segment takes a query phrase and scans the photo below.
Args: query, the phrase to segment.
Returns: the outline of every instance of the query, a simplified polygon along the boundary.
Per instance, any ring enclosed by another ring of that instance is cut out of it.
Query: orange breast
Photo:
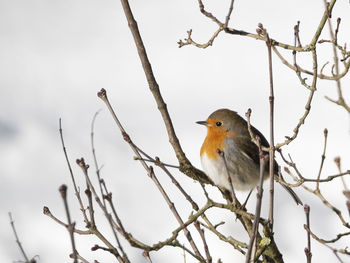
[[[225,144],[224,140],[227,136],[228,137],[236,135],[234,133],[224,132],[213,129],[208,128],[208,132],[204,142],[201,148],[200,155],[202,156],[205,152],[207,156],[207,157],[211,159],[217,159],[218,157],[217,149],[221,150],[222,151],[224,150]]]

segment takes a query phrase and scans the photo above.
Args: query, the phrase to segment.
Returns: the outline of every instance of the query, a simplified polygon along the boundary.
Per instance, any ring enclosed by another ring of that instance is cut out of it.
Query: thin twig
[[[304,250],[307,259],[307,263],[311,263],[311,259],[312,255],[311,250],[311,245],[310,232],[308,231],[306,231],[307,235],[307,246]],[[304,209],[306,217],[306,225],[309,230],[310,228],[310,207],[308,205],[304,205]]]
[[[12,229],[13,230],[16,241],[17,244],[25,260],[25,263],[29,263],[30,262],[28,258],[20,241],[17,234],[15,227],[14,220],[13,220],[11,212],[8,213],[10,220],[10,222]]]
[[[94,196],[95,200],[107,218],[109,216],[108,212],[102,202],[97,193],[93,184],[92,184],[88,174],[88,171],[89,165],[85,163],[84,159],[82,157],[81,159],[77,159],[76,162],[82,170],[84,174],[86,181],[87,185],[88,183],[89,188]],[[96,227],[91,227],[88,229],[92,232],[91,233],[95,235],[109,248],[109,252],[115,256],[120,263],[124,263],[125,262],[119,253],[118,249],[113,246],[102,234]],[[112,220],[114,227],[116,224]]]
[[[90,141],[91,139],[91,149],[92,151],[95,168],[96,173],[99,184],[101,196],[103,196],[103,191],[101,181],[100,170],[97,159],[95,146],[94,141],[94,127],[96,119],[101,109],[94,114],[91,124]],[[103,199],[103,203],[105,206],[105,202]]]
[[[341,162],[341,158],[338,156],[339,157],[335,157],[334,160],[335,163],[338,169],[339,174],[342,174]],[[349,191],[349,188],[348,188],[346,183],[344,177],[341,177],[342,182],[344,189],[344,191]]]
[[[158,189],[169,206],[170,209],[180,225],[182,226],[184,223],[176,209],[174,204],[169,197],[160,183],[153,170],[153,166],[148,166],[146,162],[142,160],[142,157],[137,149],[132,142],[131,138],[129,136],[126,132],[121,123],[117,117],[107,97],[106,91],[104,89],[100,89],[102,90],[98,93],[98,97],[102,99],[108,108],[112,116],[120,130],[124,139],[129,145],[137,157],[139,158],[142,165],[145,169],[147,171],[148,175],[156,185]],[[200,260],[204,260],[197,247],[188,229],[185,226],[184,231],[185,235],[189,242],[193,250]]]
[[[203,243],[204,248],[206,255],[206,261],[207,263],[211,263],[212,262],[212,258],[209,251],[209,247],[208,247],[204,233],[204,229],[201,229],[200,227],[200,223],[197,221],[195,221],[194,224],[195,227],[199,233]]]
[[[153,163],[162,169],[168,176],[172,181],[173,183],[190,203],[191,203],[193,209],[197,211],[198,211],[199,208],[195,201],[192,199],[190,195],[186,193],[186,192],[180,184],[170,172],[166,167],[166,166],[174,168],[180,168],[178,167],[167,164],[163,164],[165,163],[161,162],[159,157],[157,157],[153,158],[146,153],[136,145],[131,142],[129,143],[132,143],[134,147],[136,147],[139,152],[147,158],[149,160],[143,159],[145,161],[149,161]],[[135,160],[141,160],[137,157],[134,157]]]
[[[323,16],[322,17],[318,27],[314,35],[314,36],[309,45],[312,47],[314,47],[316,44],[323,30],[325,24],[330,16],[331,16],[333,8],[336,2],[336,0],[333,0],[329,2],[328,7],[324,12]]]
[[[51,213],[50,209],[48,207],[44,206],[43,210],[43,214],[48,216],[49,217],[53,220],[60,225],[64,227],[68,230],[69,225],[63,222],[63,221],[59,219]],[[89,231],[91,230],[80,230],[76,228],[74,228],[74,232],[81,235],[86,235],[93,234]]]
[[[323,195],[319,189],[312,189],[304,185],[302,185],[302,187],[311,193],[315,194],[323,203],[326,206],[334,212],[338,217],[341,222],[342,222],[343,226],[350,229],[350,225],[344,218],[341,211],[329,202]]]
[[[94,161],[95,169],[99,185],[100,191],[101,196],[104,196],[103,192],[103,188],[104,180],[101,179],[101,177],[100,173],[101,169],[98,164],[94,140],[94,128],[96,119],[101,109],[94,114],[91,124],[91,134],[90,132],[91,144],[92,152]],[[106,217],[108,221],[112,231],[117,243],[118,247],[120,250],[122,254],[125,261],[126,262],[130,262],[127,255],[120,242],[118,235],[113,226],[111,215],[107,212]],[[103,204],[106,209],[106,211],[108,211],[107,206],[106,208],[105,198],[102,199]],[[108,194],[107,190],[105,194]]]
[[[218,36],[224,29],[223,27],[219,27],[213,34],[211,38],[205,43],[202,44],[198,43],[192,39],[191,34],[192,36],[192,29],[188,30],[187,33],[187,38],[184,39],[184,41],[180,40],[176,43],[180,46],[177,46],[180,48],[187,45],[193,45],[197,47],[197,48],[201,48],[204,49],[213,45],[214,41]]]
[[[302,46],[299,33],[300,31],[300,21],[297,21],[297,23],[294,28],[295,37],[295,41],[294,45],[300,47]]]
[[[347,250],[347,246],[345,249],[336,249],[326,243],[316,235],[305,225],[304,224],[304,229],[309,232],[312,238],[321,244],[322,244],[328,248],[333,252],[340,262],[342,262],[337,253],[345,254],[346,255],[350,255],[350,251]]]
[[[313,100],[313,96],[316,90],[317,76],[317,70],[318,66],[317,61],[317,54],[315,49],[314,49],[310,52],[312,53],[313,67],[313,78],[311,87],[308,99],[307,100],[304,113],[297,124],[293,131],[293,135],[291,137],[287,136],[285,141],[281,143],[278,143],[275,147],[276,150],[280,149],[282,146],[287,145],[293,141],[297,136],[299,132],[300,127],[303,125],[310,112],[312,100]]]
[[[78,263],[77,251],[76,248],[75,244],[74,233],[75,223],[72,223],[71,221],[70,212],[68,207],[67,194],[67,186],[65,185],[61,185],[59,188],[59,189],[62,199],[63,200],[67,218],[68,224],[68,228],[67,228],[70,235],[70,238],[72,246],[72,253],[74,261],[74,263]]]
[[[326,156],[325,157],[327,142],[328,134],[328,130],[326,129],[324,129],[324,145],[323,152],[321,157],[321,161],[319,171],[317,176],[316,189],[318,192],[319,190],[320,178],[323,166]]]
[[[231,0],[230,6],[228,12],[227,16],[226,17],[225,24],[225,28],[229,27],[228,26],[229,21],[232,13],[233,9],[234,0]]]
[[[134,160],[141,160],[141,159],[146,162],[154,163],[157,166],[163,165],[161,166],[172,168],[177,169],[181,168],[177,165],[174,165],[162,162],[158,162],[156,159],[150,158],[143,158],[139,159],[139,157],[135,156],[134,155]],[[140,154],[141,152],[139,148]]]
[[[84,258],[79,254],[77,254],[77,258],[84,263],[91,263],[89,261]],[[72,254],[71,253],[70,257],[74,256]]]
[[[246,249],[247,247],[248,249],[248,245],[245,243],[237,240],[231,236],[226,236],[217,230],[218,225],[222,224],[221,223],[217,224],[214,226],[209,220],[205,214],[203,213],[201,216],[206,223],[206,224],[201,223],[202,227],[203,226],[219,237],[219,239],[230,244],[231,245],[243,255],[245,255],[246,254],[244,250],[242,248]]]
[[[152,263],[152,261],[149,254],[149,251],[144,251],[142,254],[149,263]]]
[[[255,262],[255,252],[253,255],[252,251],[255,251],[255,244],[257,244],[256,238],[257,236],[258,231],[259,221],[261,210],[262,199],[263,193],[263,184],[265,169],[265,165],[267,161],[268,156],[264,154],[260,145],[259,149],[260,165],[260,179],[258,189],[257,197],[255,214],[253,226],[251,236],[250,234],[250,239],[246,256],[246,260],[245,261],[246,263]],[[261,146],[260,139],[257,135],[256,139]]]
[[[85,191],[86,197],[87,195],[89,205],[88,208],[90,216],[90,226],[88,226],[94,228],[96,227],[95,222],[94,211],[93,207],[93,203],[91,191],[88,186],[87,189]]]
[[[327,20],[328,22],[329,30],[332,42],[332,46],[334,58],[334,67],[335,71],[332,76],[336,76],[339,75],[339,60],[337,52],[337,37],[339,29],[340,22],[340,18],[337,19],[337,25],[335,33],[333,30],[332,22],[330,17],[329,16]],[[332,102],[341,106],[349,113],[350,113],[350,107],[345,101],[342,93],[342,89],[340,79],[336,79],[338,98],[337,100],[330,99],[330,98],[326,96],[325,98]],[[324,3],[326,10],[329,10],[329,3],[328,3],[324,0]]]
[[[323,179],[305,178],[300,172],[296,165],[293,161],[290,155],[289,154],[290,161],[286,160],[286,159],[282,153],[281,149],[279,149],[279,152],[284,162],[294,169],[298,176],[298,178],[296,178],[292,177],[298,182],[295,184],[288,184],[282,181],[281,183],[287,185],[291,187],[296,187],[301,185],[305,182],[316,182],[323,183],[331,181],[336,178],[340,177],[343,178],[345,174],[346,175],[350,174],[350,170],[334,175],[330,175]],[[284,169],[287,173],[291,175],[291,174],[288,168],[286,166]]]
[[[80,192],[76,184],[75,179],[70,163],[66,149],[63,137],[63,133],[61,119],[60,117],[59,122],[59,131],[60,135],[61,143],[63,150],[66,162],[70,173],[76,197],[78,200],[80,207],[80,209],[83,215],[85,224],[88,225],[89,225],[89,221],[87,217],[86,210],[85,210],[83,202],[80,195]]]
[[[258,146],[259,144],[258,139],[257,141],[256,136],[253,132],[251,127],[252,127],[251,125],[250,118],[252,110],[249,107],[247,111],[245,114],[245,115],[247,119],[247,125],[248,131],[250,135],[252,142],[253,142]],[[261,147],[264,152],[268,152],[269,151],[269,147],[265,147],[261,145]]]
[[[230,191],[233,205],[237,207],[238,201],[236,197],[232,182],[231,176],[228,167],[224,151],[222,151],[219,149],[217,149],[217,152],[219,155],[223,160],[227,176],[228,181],[230,186]]]
[[[288,62],[281,54],[275,46],[272,46],[272,49],[277,56],[278,56],[282,63],[288,67],[296,72],[299,71],[306,74],[311,75],[313,75],[313,72],[302,68],[298,65],[294,65]],[[335,80],[343,78],[348,72],[350,68],[350,60],[344,64],[344,68],[343,72],[337,75],[330,76],[322,74],[323,69],[326,64],[322,67],[320,73],[316,74],[319,79],[331,80]]]
[[[272,61],[271,46],[271,42],[268,33],[266,33],[267,40],[266,43],[268,51],[269,74],[270,92],[269,100],[270,110],[270,138],[269,161],[269,165],[270,183],[270,187],[269,218],[269,222],[271,230],[271,232],[273,231],[273,227],[274,219],[273,215],[274,213],[274,177],[275,173],[274,160],[275,156],[274,137],[274,93],[273,78]]]

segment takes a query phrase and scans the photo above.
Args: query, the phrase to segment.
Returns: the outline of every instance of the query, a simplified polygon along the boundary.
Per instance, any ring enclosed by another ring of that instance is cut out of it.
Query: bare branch
[[[203,243],[205,252],[206,254],[206,261],[207,263],[211,263],[212,262],[212,258],[209,251],[209,247],[208,247],[204,233],[204,229],[201,229],[200,227],[200,223],[197,221],[195,221],[194,224],[195,227],[199,233]]]
[[[323,153],[322,153],[320,166],[317,178],[316,189],[316,190],[320,190],[319,189],[320,178],[324,162],[324,161],[326,157],[325,155],[326,151],[327,142],[328,134],[328,130],[326,129],[324,129],[324,146]]]
[[[180,40],[177,42],[180,48],[187,45],[193,45],[197,47],[198,48],[202,48],[204,49],[213,45],[214,41],[218,36],[224,29],[223,27],[219,27],[214,33],[210,39],[205,43],[204,44],[200,44],[194,41],[191,36],[192,34],[192,29],[188,31],[187,32],[188,37],[183,40],[185,41]]]
[[[20,241],[18,237],[17,232],[15,228],[14,220],[13,220],[11,212],[8,213],[10,219],[10,223],[16,240],[16,242],[25,260],[25,263],[30,263],[29,259],[28,258]]]
[[[83,215],[85,224],[88,225],[89,225],[89,221],[87,217],[83,202],[82,201],[80,194],[80,192],[76,184],[74,175],[71,167],[66,149],[63,137],[63,133],[61,119],[60,117],[59,122],[59,131],[60,135],[61,143],[65,157],[66,161],[71,177],[76,197],[78,200],[80,207],[80,209]]]
[[[192,165],[185,155],[182,149],[179,141],[177,137],[165,102],[164,101],[160,92],[159,86],[156,80],[142,40],[138,27],[137,23],[132,13],[128,0],[121,0],[125,15],[127,19],[130,30],[133,36],[134,40],[145,74],[147,80],[149,85],[150,90],[155,100],[162,117],[168,134],[169,140],[175,152],[177,158],[180,164],[180,170],[187,175],[197,180],[207,183],[211,183],[207,176],[201,171],[192,166]]]
[[[233,9],[234,0],[231,0],[230,6],[228,12],[227,16],[226,17],[225,24],[225,28],[229,27],[228,26],[229,21],[232,13]]]
[[[62,199],[63,200],[67,218],[68,224],[68,228],[67,228],[70,235],[70,238],[72,246],[72,253],[74,261],[74,263],[78,263],[77,251],[75,245],[74,233],[75,223],[72,223],[71,221],[70,212],[68,207],[67,196],[67,186],[65,185],[61,185],[59,189]]]
[[[307,263],[311,263],[312,254],[311,251],[311,246],[310,233],[309,231],[305,231],[307,232],[307,246],[304,251],[306,255],[307,261]],[[310,207],[308,205],[304,205],[304,209],[306,217],[306,225],[309,230],[310,228]]]
[[[258,242],[257,241],[256,237],[257,237],[261,207],[263,192],[263,183],[264,177],[265,167],[268,157],[268,156],[264,154],[261,147],[260,139],[257,135],[256,137],[256,141],[257,139],[259,145],[260,167],[260,179],[258,189],[257,197],[255,214],[253,226],[251,236],[250,234],[250,239],[245,261],[246,263],[255,262],[256,258],[255,257],[255,253],[251,253],[256,250],[255,247]]]
[[[225,156],[225,153],[219,149],[217,149],[217,152],[219,155],[223,160],[227,176],[228,181],[230,186],[230,190],[232,201],[234,206],[236,206],[238,205],[238,201],[236,197],[232,182],[231,176],[228,168]]]

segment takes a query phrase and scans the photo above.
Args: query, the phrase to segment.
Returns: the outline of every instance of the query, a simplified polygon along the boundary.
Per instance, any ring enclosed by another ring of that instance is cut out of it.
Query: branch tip
[[[64,184],[59,187],[59,191],[61,194],[62,198],[66,199],[67,191],[67,186]]]
[[[102,99],[106,99],[107,98],[107,94],[105,89],[103,87],[97,94],[98,97]]]
[[[51,215],[50,209],[46,206],[44,206],[43,209],[43,214],[47,215]]]

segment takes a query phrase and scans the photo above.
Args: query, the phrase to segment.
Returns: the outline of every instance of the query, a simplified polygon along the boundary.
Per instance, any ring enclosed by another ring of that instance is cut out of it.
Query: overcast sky
[[[75,165],[75,158],[84,157],[94,171],[90,140],[90,125],[95,112],[102,109],[96,121],[95,131],[96,149],[103,176],[112,192],[120,216],[129,232],[146,243],[153,244],[168,237],[178,225],[160,194],[139,163],[133,160],[133,153],[121,136],[105,106],[95,95],[101,88],[105,88],[120,120],[136,144],[152,156],[158,156],[165,162],[177,164],[159,113],[147,85],[138,56],[119,1],[39,0],[0,0],[0,210],[0,262],[9,262],[22,259],[9,224],[8,211],[12,212],[21,241],[29,256],[39,255],[41,262],[69,262],[70,240],[66,230],[42,214],[43,205],[48,206],[57,217],[65,221],[65,213],[58,189],[63,182],[68,185],[69,204],[78,227],[84,229],[60,143],[57,119],[62,118],[64,137],[75,175],[84,191],[83,173]],[[204,50],[189,46],[178,49],[177,41],[186,37],[186,30],[193,29],[193,39],[199,42],[206,42],[216,29],[216,25],[201,14],[196,1],[130,1],[163,96],[186,155],[196,167],[200,167],[199,150],[206,133],[205,129],[194,123],[199,120],[205,120],[210,113],[219,108],[229,108],[243,115],[248,108],[252,108],[252,123],[267,136],[269,130],[268,73],[265,43],[251,38],[221,34],[215,41],[213,46]],[[325,95],[337,98],[335,82],[319,81],[310,113],[296,140],[284,149],[285,154],[289,152],[305,177],[313,178],[317,176],[323,148],[323,129],[329,129],[327,152],[322,177],[338,173],[333,161],[334,156],[341,156],[344,170],[349,168],[350,155],[349,130],[349,116],[344,110],[324,99]],[[293,26],[301,20],[300,33],[302,45],[309,43],[324,11],[322,0],[296,1],[246,1],[236,1],[230,22],[232,27],[254,33],[258,23],[263,23],[271,37],[285,43],[293,44]],[[309,92],[299,82],[296,74],[288,69],[274,55],[275,112],[276,142],[282,142],[285,136],[290,136],[303,112]],[[297,207],[286,193],[277,185],[275,230],[277,243],[287,262],[305,262],[306,233],[303,227],[305,220],[303,207]],[[340,220],[314,196],[300,188],[296,190],[305,203],[311,205],[311,227],[321,238],[330,239],[347,230],[341,226]],[[220,258],[225,262],[244,262],[241,255],[208,233],[208,240],[215,263]],[[227,234],[246,242],[247,236],[231,214],[212,209],[208,214],[217,223],[223,220],[229,222],[220,228]],[[342,17],[339,38],[340,45],[350,40],[350,4],[346,1],[339,1],[334,9],[333,18]],[[77,237],[78,251],[90,261],[113,262],[113,257],[100,252],[91,252],[90,247],[99,242],[91,237]],[[342,194],[342,185],[340,179],[321,187],[327,198],[343,212],[345,220],[349,220]],[[158,176],[184,219],[191,213],[190,207],[164,174],[158,172]],[[154,262],[183,262],[183,251],[167,248],[162,251],[150,253]],[[174,174],[190,195],[203,205],[202,190],[197,183],[174,170]],[[312,240],[314,262],[335,262],[336,258],[331,251]],[[207,9],[223,20],[226,15],[229,1],[207,1]],[[318,45],[319,67],[333,58],[329,44]],[[145,262],[141,250],[133,249],[123,242],[132,262]],[[312,68],[310,54],[299,55],[298,60],[308,69]],[[349,100],[349,76],[342,80],[345,99]],[[110,232],[98,210],[98,224],[109,237]],[[215,188],[207,187],[214,199],[222,201]],[[344,248],[350,241],[345,238],[336,248]],[[289,51],[282,53],[292,62],[292,55]],[[254,197],[247,206],[253,212]],[[267,199],[261,214],[267,215]],[[327,27],[321,37],[328,39]],[[195,262],[188,254],[185,262]],[[246,193],[238,193],[240,199],[245,198]],[[329,74],[331,65],[324,69]],[[180,240],[188,245],[182,235]]]

